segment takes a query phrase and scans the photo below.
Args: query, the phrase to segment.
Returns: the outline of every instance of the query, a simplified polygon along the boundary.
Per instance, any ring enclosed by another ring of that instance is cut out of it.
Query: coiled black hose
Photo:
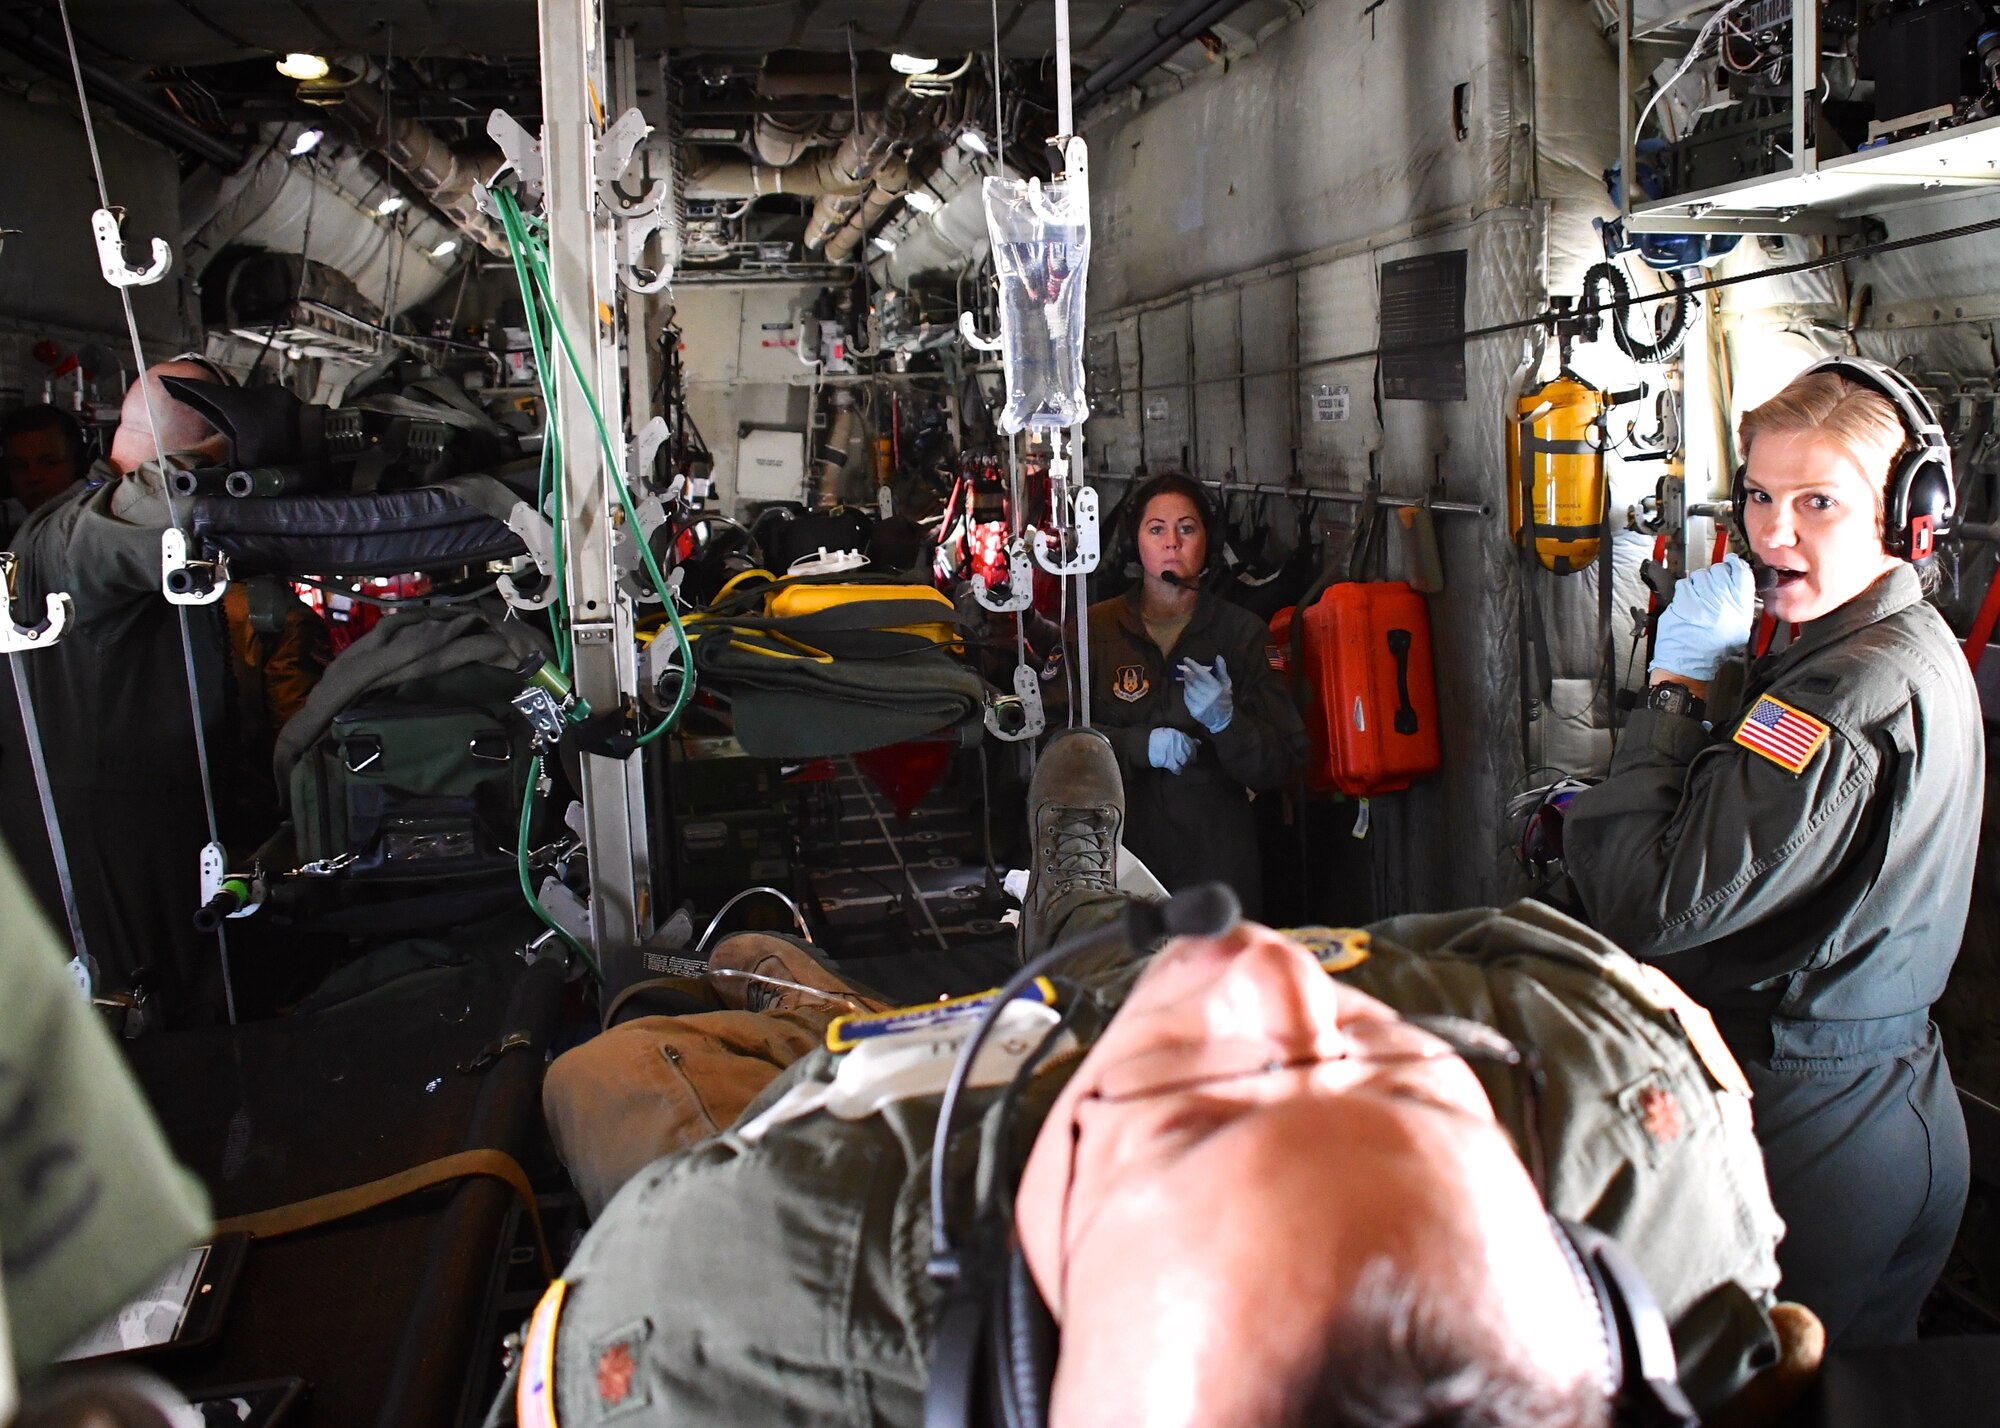
[[[1675,270],[1666,275],[1671,291],[1671,313],[1666,331],[1650,341],[1643,341],[1629,329],[1633,295],[1631,286],[1621,266],[1605,260],[1591,267],[1583,277],[1584,305],[1590,309],[1609,309],[1612,335],[1620,351],[1635,362],[1646,364],[1665,362],[1679,353],[1688,335],[1694,300],[1681,273]],[[1609,300],[1599,299],[1599,288],[1609,289]]]

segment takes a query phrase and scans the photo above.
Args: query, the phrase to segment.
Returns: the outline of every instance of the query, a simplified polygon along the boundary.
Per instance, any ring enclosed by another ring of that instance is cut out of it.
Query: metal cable
[[[1781,265],[1632,296],[1628,302],[1593,303],[1587,300],[1561,313],[1549,306],[1529,317],[1467,330],[1456,340],[1468,341],[1548,326],[1559,317],[1565,320],[1600,316],[1634,307],[1669,301],[1752,282],[1810,272],[1856,260],[1962,238],[2000,229],[2000,217],[1944,230],[1878,242]],[[1133,392],[1188,390],[1202,386],[1299,372],[1387,355],[1419,351],[1440,345],[1434,341],[1383,345],[1276,366],[1167,383],[1135,385]]]
[[[86,943],[65,842],[63,838],[32,698],[24,670],[22,652],[16,651],[9,654],[10,670],[26,738],[34,783],[41,803],[45,826],[55,864],[62,903],[71,932],[75,956],[89,966]]]
[[[206,822],[210,843],[221,845],[203,714],[193,653],[188,605],[177,604],[183,661]],[[113,211],[70,17],[67,0],[57,0],[79,105],[102,209]],[[135,309],[128,286],[116,285],[138,373],[138,380],[156,461],[164,468],[167,456],[160,436]],[[236,1024],[237,1016],[226,934],[220,927],[216,933],[222,968],[227,1017],[231,1025]],[[163,483],[170,523],[177,530],[183,530],[181,513],[170,483]]]

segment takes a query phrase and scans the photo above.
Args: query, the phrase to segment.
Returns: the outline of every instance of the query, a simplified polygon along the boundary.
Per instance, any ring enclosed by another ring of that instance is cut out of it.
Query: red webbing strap
[[[2000,566],[1996,566],[1996,570],[1963,648],[1964,654],[1973,670],[1977,671],[1984,652],[1991,641],[1996,624],[2000,622]]]
[[[1767,654],[1774,640],[1777,629],[1777,620],[1768,614],[1760,614],[1754,644],[1754,654],[1756,658],[1761,658]]]

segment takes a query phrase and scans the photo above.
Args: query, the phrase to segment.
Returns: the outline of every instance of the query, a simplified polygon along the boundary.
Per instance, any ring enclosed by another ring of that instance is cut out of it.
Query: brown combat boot
[[[708,959],[708,980],[726,1009],[773,1012],[801,1009],[828,1010],[838,1013],[882,1010],[885,1003],[868,989],[852,984],[789,938],[757,932],[742,932],[725,937],[715,946]]]
[[[1121,776],[1114,751],[1105,735],[1090,728],[1059,733],[1044,749],[1031,782],[1028,797],[1032,862],[1022,921],[1021,954],[1024,962],[1044,951],[1074,906],[1085,899],[1116,897],[1117,856],[1125,811]]]

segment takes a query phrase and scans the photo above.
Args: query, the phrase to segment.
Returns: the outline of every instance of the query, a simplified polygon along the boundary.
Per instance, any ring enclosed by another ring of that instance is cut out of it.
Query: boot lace
[[[1052,884],[1050,894],[1081,890],[1116,892],[1115,810],[1109,807],[1060,807],[1049,808],[1043,845],[1044,869]]]

